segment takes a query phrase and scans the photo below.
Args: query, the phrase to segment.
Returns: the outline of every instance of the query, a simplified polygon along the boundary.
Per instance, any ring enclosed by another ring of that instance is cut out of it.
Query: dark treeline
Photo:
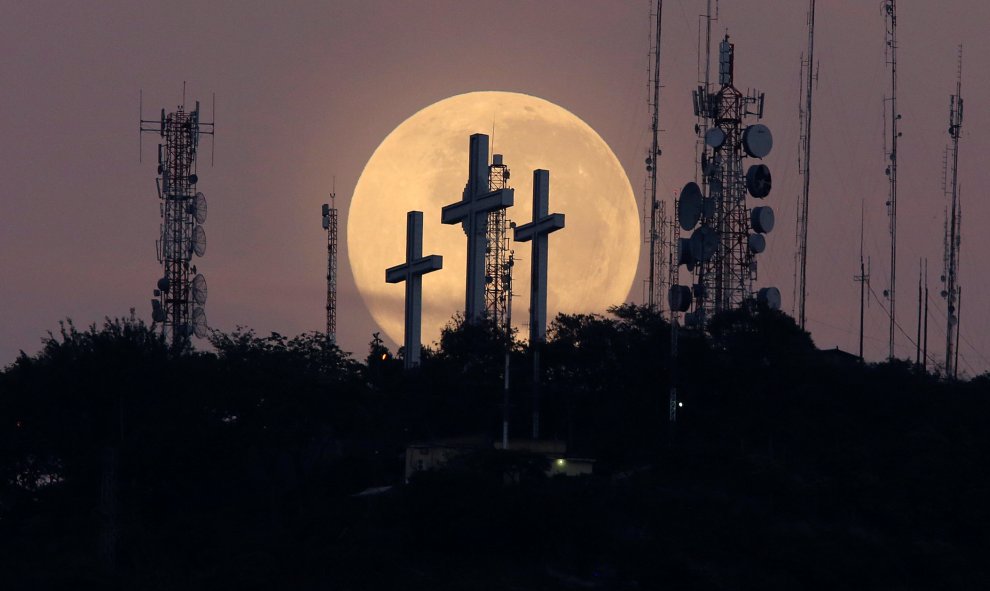
[[[531,350],[488,326],[452,322],[415,372],[403,372],[400,358],[375,338],[360,362],[318,334],[260,336],[247,329],[212,335],[213,352],[171,351],[161,336],[133,316],[80,330],[67,321],[36,356],[22,355],[0,374],[0,589],[68,589],[608,589],[987,588],[990,524],[990,376],[950,383],[901,361],[865,365],[838,351],[820,351],[787,315],[750,307],[714,318],[707,340],[682,330],[678,371],[682,402],[675,432],[667,422],[670,326],[664,318],[628,304],[605,315],[558,315],[542,353],[543,436],[567,442],[570,455],[597,459],[594,476],[547,478],[544,457],[488,449],[463,457],[443,471],[423,473],[404,484],[404,451],[407,444],[465,436],[493,441],[501,431],[503,357],[511,355],[512,438],[527,438],[530,428]]]

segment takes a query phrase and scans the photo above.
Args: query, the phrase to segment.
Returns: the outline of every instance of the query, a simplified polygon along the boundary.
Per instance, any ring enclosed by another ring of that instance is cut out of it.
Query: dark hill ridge
[[[415,373],[406,374],[392,354],[377,341],[362,364],[315,335],[259,337],[247,329],[213,336],[216,353],[174,353],[149,328],[131,317],[81,331],[68,324],[34,357],[23,356],[0,374],[0,561],[6,588],[580,589],[986,588],[990,486],[985,459],[990,456],[990,376],[949,384],[899,361],[873,365],[821,350],[783,314],[754,308],[713,319],[711,340],[685,333],[680,345],[681,412],[675,433],[667,423],[669,324],[640,307],[622,306],[608,316],[560,316],[554,321],[544,353],[544,431],[547,438],[565,440],[573,453],[597,459],[593,477],[546,478],[536,456],[482,449],[403,485],[403,451],[409,442],[500,432],[502,358],[511,346],[513,437],[529,434],[529,351],[487,327],[450,326]]]

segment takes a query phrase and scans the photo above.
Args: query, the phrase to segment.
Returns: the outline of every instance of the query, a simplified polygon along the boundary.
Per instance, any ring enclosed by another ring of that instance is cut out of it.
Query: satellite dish
[[[749,253],[758,254],[763,252],[766,247],[766,242],[765,237],[761,234],[750,234],[747,241]]]
[[[762,159],[770,153],[773,145],[772,135],[768,127],[762,124],[755,124],[746,128],[742,136],[742,141],[744,150],[749,156]]]
[[[170,282],[167,277],[161,277],[157,283],[157,287],[160,291],[165,292],[169,291]]]
[[[706,144],[716,150],[721,148],[724,144],[726,139],[726,135],[724,131],[717,127],[709,128],[705,133],[705,140]]]
[[[192,210],[196,223],[201,224],[205,223],[207,216],[207,202],[203,192],[198,192],[194,198]]]
[[[751,213],[751,221],[753,230],[762,234],[772,231],[775,219],[772,207],[762,206],[753,209]]]
[[[201,274],[197,274],[192,281],[192,298],[195,303],[201,306],[206,304],[208,292],[206,278]]]
[[[672,285],[669,291],[668,301],[671,311],[678,312],[685,312],[690,308],[692,301],[691,291],[688,286],[680,285]]]
[[[197,338],[205,338],[208,333],[208,329],[205,311],[200,306],[193,309],[192,318],[192,324],[193,332]]]
[[[692,257],[696,260],[702,262],[708,262],[715,254],[718,244],[718,234],[714,229],[709,226],[702,226],[693,233],[690,239],[690,248]]]
[[[188,180],[190,184],[196,184],[198,181],[198,175],[194,174],[190,174],[192,175],[189,175]]]
[[[695,261],[691,253],[690,242],[689,238],[678,237],[678,247],[677,251],[678,259],[677,265],[688,265],[692,268]]]
[[[678,202],[678,217],[681,228],[687,231],[692,230],[700,220],[702,212],[702,204],[703,198],[700,187],[695,182],[689,182],[684,187],[681,192]]]
[[[765,198],[769,193],[771,189],[771,176],[769,168],[763,164],[758,164],[750,166],[746,174],[746,185],[749,192],[754,198]]]
[[[205,230],[200,226],[196,226],[194,230],[190,246],[190,250],[200,257],[204,256],[206,251],[206,237]]]
[[[165,319],[165,313],[161,305],[161,302],[157,299],[151,299],[152,307],[152,318],[154,322],[163,322]]]
[[[702,212],[704,217],[709,219],[714,217],[716,209],[716,203],[714,198],[704,198],[702,205]]]
[[[766,305],[770,310],[779,310],[781,305],[781,295],[779,289],[775,287],[766,287],[768,288],[763,288],[758,291],[757,299],[759,303]]]

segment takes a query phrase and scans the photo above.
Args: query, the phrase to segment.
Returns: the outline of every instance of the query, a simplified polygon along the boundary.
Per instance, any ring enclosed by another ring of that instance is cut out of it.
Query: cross
[[[423,213],[419,211],[408,211],[407,219],[406,263],[386,269],[386,283],[405,282],[404,341],[404,368],[409,369],[419,365],[421,344],[422,284],[422,275],[434,271],[442,269],[443,259],[440,255],[422,256],[423,223]]]
[[[514,189],[502,189],[491,191],[489,185],[488,150],[489,137],[484,134],[470,135],[469,176],[461,201],[442,207],[442,224],[454,224],[460,222],[467,237],[467,262],[465,304],[465,319],[470,322],[478,322],[484,313],[485,257],[488,246],[487,235],[487,218],[489,212],[513,206]]]
[[[534,440],[539,439],[540,424],[540,345],[545,341],[546,333],[547,276],[548,258],[548,234],[565,227],[565,215],[557,213],[548,214],[549,204],[549,171],[538,169],[533,172],[533,221],[514,228],[514,240],[519,242],[532,241],[531,274],[530,328],[530,347],[533,353],[533,397],[532,436]]]
[[[532,241],[530,321],[530,342],[531,346],[544,341],[546,336],[547,275],[548,259],[548,235],[565,227],[565,215],[560,213],[548,214],[549,204],[549,170],[535,170],[533,174],[533,221],[514,228],[514,240],[519,242]]]

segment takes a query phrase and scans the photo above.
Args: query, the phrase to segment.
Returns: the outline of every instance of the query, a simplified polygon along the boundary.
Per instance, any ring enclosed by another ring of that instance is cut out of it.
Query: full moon
[[[355,188],[348,212],[347,239],[350,265],[359,291],[375,321],[394,342],[403,342],[404,286],[385,283],[385,268],[405,262],[406,212],[416,210],[424,212],[423,255],[443,255],[443,269],[423,276],[423,344],[437,341],[441,330],[464,305],[466,262],[466,237],[460,225],[441,225],[441,207],[461,200],[468,173],[469,135],[482,132],[491,136],[490,154],[502,154],[510,170],[509,186],[515,190],[514,205],[507,212],[508,219],[520,225],[532,220],[532,176],[535,169],[550,170],[549,212],[564,213],[567,227],[549,236],[547,319],[551,320],[558,313],[594,313],[625,301],[635,276],[641,243],[638,206],[625,171],[608,145],[588,124],[566,109],[545,100],[525,94],[492,91],[461,94],[436,102],[406,119],[385,138],[369,159]],[[513,273],[513,323],[523,337],[527,335],[531,244],[511,242],[516,261]]]

